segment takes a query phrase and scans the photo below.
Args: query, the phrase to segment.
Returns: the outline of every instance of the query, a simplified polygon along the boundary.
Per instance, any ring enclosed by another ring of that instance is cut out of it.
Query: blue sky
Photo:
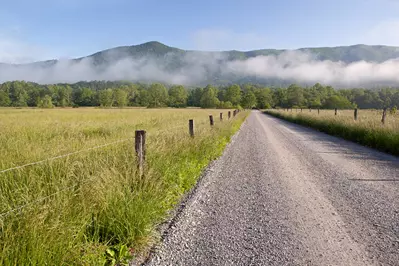
[[[46,59],[83,56],[105,49],[117,46],[137,44],[153,40],[184,49],[225,50],[247,50],[263,48],[289,48],[348,45],[361,43],[372,44],[399,45],[399,0],[304,0],[300,1],[288,0],[273,1],[249,0],[244,1],[232,0],[172,1],[134,0],[14,0],[1,2],[0,17],[0,62],[23,62]]]

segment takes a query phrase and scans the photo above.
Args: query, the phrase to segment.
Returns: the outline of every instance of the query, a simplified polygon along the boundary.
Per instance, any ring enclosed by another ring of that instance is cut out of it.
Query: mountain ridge
[[[358,60],[340,60],[336,57],[330,56],[329,60],[334,61],[341,61],[348,63],[364,60],[364,61],[377,62],[381,62],[399,57],[399,46],[377,45],[355,44],[346,46],[342,45],[338,46],[304,47],[295,49],[283,49],[269,48],[249,50],[228,50],[218,51],[206,50],[182,49],[164,44],[157,41],[150,41],[135,45],[126,45],[114,47],[103,50],[85,56],[69,59],[66,60],[82,60],[87,58],[91,58],[103,55],[105,53],[124,52],[132,50],[136,52],[154,52],[158,54],[176,52],[185,53],[189,53],[193,52],[198,53],[219,54],[230,53],[237,53],[245,55],[248,57],[253,57],[261,55],[267,56],[268,55],[277,55],[285,52],[296,51],[300,51],[314,53],[318,51],[321,52],[326,53],[326,51],[359,49],[368,50],[370,54],[372,53],[377,54],[382,51],[376,51],[376,49],[382,49],[386,56],[381,56],[381,58],[373,61],[369,59],[372,55],[366,55],[364,59],[359,56]],[[22,64],[12,64],[0,62],[3,65],[28,65],[40,63],[51,63],[61,61],[60,59],[49,59],[47,60],[43,60]],[[327,58],[329,57],[323,54],[323,58]],[[318,59],[322,61],[327,59]],[[374,57],[378,57],[378,55],[374,55]]]
[[[124,80],[144,82],[161,82],[200,85],[210,83],[223,84],[232,82],[237,83],[247,82],[265,84],[279,84],[283,82],[296,82],[305,84],[317,81],[328,83],[340,83],[345,75],[347,80],[342,85],[359,83],[356,78],[351,78],[352,70],[347,71],[346,67],[356,62],[369,62],[367,76],[375,76],[374,68],[376,64],[382,65],[389,60],[399,59],[399,48],[394,46],[356,44],[349,46],[323,47],[313,47],[294,49],[263,49],[244,51],[233,50],[225,51],[212,51],[186,50],[166,45],[157,41],[151,41],[142,44],[127,46],[120,46],[96,52],[87,56],[71,59],[39,61],[27,64],[6,64],[0,63],[0,82],[11,80],[26,80],[40,83],[63,82],[73,82],[93,80]],[[386,84],[399,84],[399,80],[391,75],[385,78],[385,73],[389,73],[399,65],[399,60],[391,69],[370,80],[365,78],[361,68],[356,71],[361,83]],[[322,62],[326,74],[320,72],[316,62]],[[300,67],[313,69],[307,73],[297,72]],[[319,74],[314,76],[313,71]]]

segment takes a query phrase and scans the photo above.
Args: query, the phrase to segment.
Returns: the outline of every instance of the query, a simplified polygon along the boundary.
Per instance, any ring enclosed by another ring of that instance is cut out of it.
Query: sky
[[[155,40],[171,46],[183,49],[218,50],[248,50],[264,48],[278,48],[293,49],[303,47],[333,46],[357,44],[378,44],[399,46],[399,0],[280,0],[271,1],[263,0],[203,0],[199,1],[179,0],[172,1],[138,0],[18,0],[8,1],[2,0],[0,12],[0,62],[13,63],[23,63],[37,60],[71,58],[89,55],[101,50],[118,46],[133,45]]]

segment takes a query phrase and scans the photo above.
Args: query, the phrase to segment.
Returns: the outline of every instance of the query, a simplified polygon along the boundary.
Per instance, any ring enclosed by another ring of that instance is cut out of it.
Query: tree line
[[[126,82],[109,82],[103,81],[81,82],[73,84],[57,84],[43,85],[35,83],[22,81],[13,81],[0,84],[0,107],[39,107],[43,108],[91,106],[112,107],[138,106],[147,107],[172,107],[183,108],[189,106],[207,108],[258,108],[262,109],[269,108],[319,108],[330,109],[334,108],[343,109],[351,108],[372,109],[392,108],[399,106],[399,88],[386,88],[375,90],[359,88],[347,89],[335,89],[330,86],[324,86],[318,83],[312,86],[305,87],[293,84],[285,88],[266,87],[252,84],[217,86],[209,85],[205,87],[185,87],[181,85],[166,85],[158,83],[145,84]]]

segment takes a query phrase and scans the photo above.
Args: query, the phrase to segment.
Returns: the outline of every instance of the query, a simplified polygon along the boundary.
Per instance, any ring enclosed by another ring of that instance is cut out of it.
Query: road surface
[[[399,158],[372,150],[359,145],[253,111],[221,158],[217,160],[199,184],[197,190],[188,201],[182,212],[165,234],[164,239],[149,258],[146,265],[399,265]]]

